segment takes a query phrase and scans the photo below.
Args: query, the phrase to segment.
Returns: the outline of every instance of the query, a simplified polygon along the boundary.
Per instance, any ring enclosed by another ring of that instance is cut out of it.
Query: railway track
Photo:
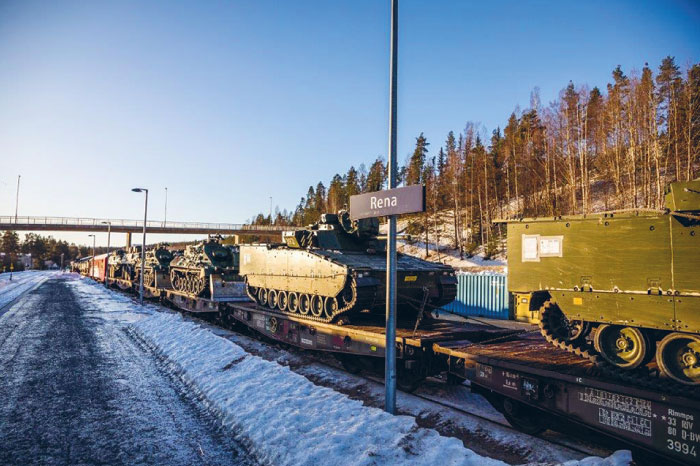
[[[214,326],[221,331],[229,332],[236,335],[234,342],[242,346],[248,351],[266,359],[273,359],[250,344],[242,344],[241,337],[253,340],[278,354],[280,350],[293,355],[298,358],[313,362],[331,371],[341,371],[348,375],[361,379],[372,386],[379,392],[383,393],[383,378],[365,373],[354,374],[346,370],[338,360],[329,355],[305,351],[289,345],[255,334],[245,327],[222,325],[217,318],[213,319],[184,313],[187,318],[209,326]],[[526,435],[514,428],[496,412],[494,415],[480,414],[465,407],[442,400],[437,396],[424,393],[419,389],[406,395],[412,396],[434,405],[444,408],[478,422],[482,422],[499,427],[514,435],[522,436]],[[545,442],[570,451],[582,456],[609,456],[614,450],[598,445],[593,441],[580,442],[567,435],[552,431],[547,431],[534,436]],[[357,395],[342,387],[324,381],[324,385],[357,399]],[[416,413],[402,411],[399,405],[400,414],[416,416]],[[436,383],[441,383],[447,386],[447,382],[434,378],[430,378]],[[480,401],[486,406],[490,406],[487,400],[480,397]],[[305,372],[289,367],[302,375],[309,376]],[[461,385],[466,391],[468,385]],[[377,403],[377,407],[381,407],[381,403]],[[230,339],[231,336],[221,335]],[[364,402],[369,400],[359,398]],[[489,409],[479,409],[484,412]]]
[[[235,342],[251,353],[269,360],[275,360],[289,366],[292,370],[318,383],[376,407],[381,407],[383,398],[383,378],[367,373],[354,374],[343,367],[341,363],[329,353],[309,351],[269,338],[243,325],[222,321],[216,313],[192,313],[161,302],[162,307],[177,311],[187,318],[209,327],[219,335]],[[517,436],[521,438],[536,438],[553,447],[559,454],[562,449],[574,457],[598,456],[607,457],[615,450],[602,445],[599,437],[594,439],[595,434],[587,436],[580,440],[572,435],[549,430],[534,436],[529,436],[512,427],[503,417],[492,408],[487,400],[479,397],[478,404],[464,406],[442,399],[444,394],[427,394],[423,388],[407,394],[433,406],[429,412],[440,417],[438,413],[448,410],[457,419],[461,416],[471,422],[472,429],[462,429],[467,437],[480,437],[474,433],[479,431],[490,432],[488,426],[492,426],[509,436]],[[354,389],[343,387],[341,383],[334,383],[331,377],[320,378],[301,369],[311,363],[323,367],[327,371],[341,371],[349,376],[359,378],[373,394],[368,399]],[[455,434],[450,422],[440,425],[439,419],[430,419],[421,410],[407,411],[399,406],[400,413],[412,416],[444,435],[461,438],[460,433]],[[540,452],[532,454],[539,449],[526,442],[520,442],[520,450],[511,452],[511,458],[519,456],[523,461],[542,461]],[[482,448],[482,455],[494,452],[462,438],[467,446],[477,451]],[[444,384],[443,390],[447,383],[432,377],[427,381],[436,384]],[[465,394],[456,396],[478,396],[466,392],[468,389],[466,383],[463,387]],[[497,442],[490,448],[508,448],[502,443]],[[290,356],[304,362],[289,363]],[[285,351],[284,361],[279,361],[280,351]],[[483,432],[481,440],[495,442],[495,439],[483,439]],[[580,437],[583,433],[577,430],[576,437]],[[508,453],[499,452],[507,457]],[[132,290],[120,290],[133,293]]]

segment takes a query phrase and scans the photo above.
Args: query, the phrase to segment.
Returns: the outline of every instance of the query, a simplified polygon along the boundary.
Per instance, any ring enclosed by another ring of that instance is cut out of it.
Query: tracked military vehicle
[[[194,245],[188,245],[181,255],[177,255],[170,263],[170,279],[173,289],[193,297],[202,297],[216,299],[226,299],[242,294],[242,282],[238,274],[235,250],[221,244],[221,237],[212,237]],[[241,288],[240,293],[236,293],[236,288]],[[241,287],[235,286],[236,281]]]
[[[168,289],[171,287],[170,278],[170,263],[174,257],[173,252],[168,249],[166,243],[161,243],[146,251],[145,258],[145,266],[142,267],[140,255],[135,265],[135,273],[134,280],[139,282],[141,270],[144,269],[144,286]]]
[[[122,253],[120,263],[121,276],[113,277],[133,282],[136,277],[136,269],[141,260],[141,246],[132,246]]]
[[[245,278],[248,295],[260,305],[281,312],[301,315],[312,320],[341,323],[349,321],[353,315],[362,311],[384,315],[385,309],[386,256],[385,241],[378,238],[378,221],[374,219],[351,221],[348,212],[340,210],[339,214],[323,214],[319,222],[304,229],[283,233],[284,244],[241,245],[241,273]],[[397,267],[397,309],[399,318],[410,316],[415,319],[419,311],[440,307],[455,299],[457,278],[452,267],[419,259],[408,255],[398,254]]]
[[[108,257],[107,262],[107,276],[112,279],[123,278],[123,272],[125,251],[122,249],[116,249],[118,250],[111,251]]]
[[[601,363],[607,362],[616,370],[634,370],[638,373],[649,371],[646,365],[655,357],[658,368],[667,377],[683,384],[700,386],[700,178],[694,181],[673,183],[666,188],[665,211],[627,211],[552,218],[521,219],[508,222],[508,281],[511,292],[531,295],[531,301],[539,310],[541,333],[554,345]]]

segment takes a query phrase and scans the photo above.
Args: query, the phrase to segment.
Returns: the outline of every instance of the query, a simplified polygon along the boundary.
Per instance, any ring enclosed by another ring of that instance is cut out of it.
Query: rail
[[[95,218],[39,216],[0,216],[0,225],[27,225],[41,227],[106,227],[107,222],[111,224],[112,228],[118,227],[127,228],[143,228],[143,220]],[[236,231],[263,231],[278,232],[289,228],[284,226],[217,223],[191,222],[184,222],[152,220],[146,223],[146,229],[176,229],[199,230]]]

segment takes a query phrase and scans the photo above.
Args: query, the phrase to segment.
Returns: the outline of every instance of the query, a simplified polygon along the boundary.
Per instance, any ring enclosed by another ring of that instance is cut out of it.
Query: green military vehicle
[[[161,243],[152,248],[147,250],[145,256],[145,267],[142,266],[140,256],[135,265],[135,274],[134,281],[139,281],[142,267],[144,269],[144,285],[150,287],[155,287],[165,289],[171,288],[169,273],[169,266],[174,257],[173,252],[167,248],[169,244]]]
[[[378,221],[374,219],[351,221],[348,212],[340,210],[339,214],[323,214],[319,222],[304,229],[284,233],[284,244],[240,245],[241,273],[245,278],[248,295],[256,302],[278,312],[297,314],[311,320],[344,323],[356,312],[367,311],[385,315],[386,241],[378,238]],[[439,308],[455,299],[457,283],[453,267],[398,253],[397,266],[397,315],[418,319],[418,310]]]
[[[123,278],[124,257],[126,253],[123,249],[118,249],[110,252],[107,261],[107,277],[113,279],[118,279]]]
[[[597,355],[620,369],[634,369],[647,364],[654,358],[662,374],[682,384],[700,385],[700,179],[692,181],[672,183],[666,188],[665,211],[640,210],[545,218],[521,219],[507,222],[508,270],[509,289],[516,297],[530,295],[531,305],[539,307],[540,327],[546,339],[557,346],[584,356]]]
[[[221,237],[215,236],[193,245],[188,245],[181,255],[176,255],[170,263],[170,281],[174,289],[191,297],[200,297],[223,301],[239,299],[244,296],[243,284],[238,274],[238,260],[235,249],[223,245]]]

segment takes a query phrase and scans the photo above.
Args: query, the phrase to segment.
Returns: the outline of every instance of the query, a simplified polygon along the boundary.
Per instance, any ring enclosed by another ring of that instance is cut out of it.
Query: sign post
[[[386,322],[385,383],[385,411],[391,414],[395,414],[396,404],[396,215],[389,215],[388,224],[387,253]],[[390,79],[389,141],[388,164],[388,175],[389,189],[396,189],[397,167],[397,64],[398,42],[398,0],[391,0]]]

